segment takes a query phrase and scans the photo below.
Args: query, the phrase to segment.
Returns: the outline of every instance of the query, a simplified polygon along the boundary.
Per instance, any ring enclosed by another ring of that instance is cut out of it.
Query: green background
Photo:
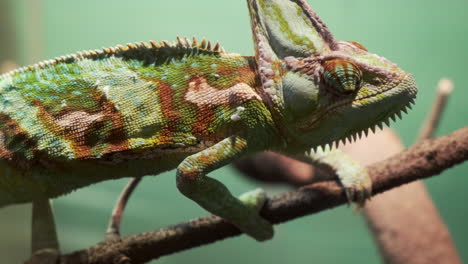
[[[35,62],[30,59],[47,59],[81,50],[101,48],[129,42],[156,40],[175,40],[176,35],[204,37],[213,41],[219,41],[227,51],[248,55],[253,53],[246,0],[184,0],[174,1],[152,0],[79,0],[42,0],[38,8],[31,10],[32,0],[10,0],[9,14],[15,29],[16,53],[13,58],[23,65]],[[327,24],[338,39],[359,41],[371,51],[388,58],[415,75],[420,90],[416,106],[405,119],[394,125],[408,146],[412,143],[435,97],[435,87],[440,78],[447,77],[455,81],[455,88],[437,134],[443,135],[465,126],[468,120],[468,76],[465,71],[468,57],[468,26],[466,20],[467,0],[392,0],[308,0],[312,7]],[[376,263],[380,261],[377,250],[362,218],[343,207],[303,218],[276,227],[276,237],[269,242],[257,243],[243,236],[161,258],[158,263],[197,263],[208,262],[235,263]],[[102,240],[109,215],[115,199],[127,180],[120,180],[95,185],[54,201],[62,250],[68,252],[86,247]],[[174,171],[156,177],[146,178],[130,202],[123,224],[123,234],[133,234],[166,226],[207,214],[192,202],[179,194],[175,186]],[[442,175],[425,181],[436,204],[452,235],[464,261],[468,263],[468,208],[467,203],[468,163],[446,171]],[[29,255],[29,206],[11,206],[0,211],[0,256],[2,263],[18,263]],[[288,187],[266,186],[241,177],[233,168],[223,168],[210,174],[220,179],[236,194],[261,186],[272,193],[285,191]],[[31,39],[31,27],[41,30],[32,32],[43,39]],[[31,11],[41,20],[33,21]]]

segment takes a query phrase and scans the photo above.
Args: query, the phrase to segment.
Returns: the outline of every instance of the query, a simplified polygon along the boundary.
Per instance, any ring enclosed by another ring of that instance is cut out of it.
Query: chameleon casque
[[[256,56],[243,56],[225,52],[219,45],[208,42],[178,38],[176,43],[160,42],[141,43],[73,54],[19,69],[0,76],[0,206],[31,202],[47,212],[48,200],[85,186],[105,180],[150,175],[177,168],[177,187],[185,195],[213,214],[220,216],[260,242],[273,236],[273,226],[257,214],[265,195],[261,192],[254,192],[240,200],[232,195],[222,183],[207,176],[209,172],[244,156],[267,150],[278,152],[314,164],[325,164],[334,167],[351,201],[363,202],[370,195],[371,184],[366,172],[336,151],[318,147],[359,135],[406,110],[417,94],[414,78],[389,60],[369,52],[357,42],[337,40],[304,0],[248,0]],[[33,236],[33,251],[55,245]]]

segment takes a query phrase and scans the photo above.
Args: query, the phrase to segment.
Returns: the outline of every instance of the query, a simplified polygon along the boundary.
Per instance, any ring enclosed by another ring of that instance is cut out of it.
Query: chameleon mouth
[[[364,137],[367,137],[370,132],[375,133],[377,129],[383,130],[384,126],[390,127],[390,120],[397,123],[397,118],[402,119],[402,112],[406,114],[411,110],[414,103],[414,97],[408,103],[398,110],[394,112],[389,114],[379,121],[366,128],[361,129],[357,129],[353,131],[346,133],[346,135],[340,138],[324,143],[318,145],[314,147],[310,150],[316,152],[318,147],[320,147],[324,150],[328,149],[337,148],[341,141],[342,145],[350,144]]]
[[[406,74],[398,83],[394,83],[394,85],[390,85],[384,89],[380,90],[375,90],[369,93],[362,95],[358,95],[353,98],[347,98],[339,101],[331,105],[320,111],[316,116],[316,117],[310,120],[306,120],[299,126],[299,130],[304,132],[313,129],[320,120],[322,120],[332,113],[336,112],[345,107],[349,107],[350,105],[353,107],[358,108],[364,105],[371,104],[380,99],[378,96],[386,94],[387,96],[391,96],[402,92],[402,90],[407,90],[410,97],[409,104],[414,104],[414,99],[416,95],[416,89],[414,83],[414,78],[411,74]],[[403,110],[399,110],[400,113]],[[406,108],[407,106],[403,107]]]
[[[396,123],[397,118],[402,119],[402,112],[406,114],[412,108],[417,91],[414,80],[411,74],[406,74],[407,75],[397,83],[388,87],[388,88],[352,98],[345,99],[330,106],[325,109],[312,120],[305,121],[299,128],[302,132],[310,131],[316,127],[320,121],[337,112],[346,107],[352,107],[357,109],[382,99],[382,94],[389,97],[396,96],[404,96],[406,102],[399,107],[392,111],[389,111],[376,119],[377,121],[369,126],[363,127],[359,127],[355,129],[351,129],[343,136],[318,145],[324,149],[328,146],[330,148],[338,146],[340,142],[346,145],[346,140],[350,143],[362,138],[364,134],[366,137],[370,131],[375,132],[377,128],[383,129],[385,124],[388,128],[390,125],[390,120]]]

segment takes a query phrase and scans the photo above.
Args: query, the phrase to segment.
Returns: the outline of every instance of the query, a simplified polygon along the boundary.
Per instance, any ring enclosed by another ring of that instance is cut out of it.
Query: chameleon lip
[[[299,130],[306,131],[312,129],[316,124],[319,120],[323,120],[328,115],[339,110],[340,108],[345,107],[350,103],[354,106],[361,106],[357,102],[362,100],[369,99],[373,98],[379,95],[390,91],[399,87],[404,82],[408,80],[413,78],[411,74],[405,73],[404,78],[401,79],[398,84],[389,88],[376,92],[372,94],[361,97],[357,97],[352,99],[345,99],[332,105],[321,111],[318,115],[318,117],[309,122],[304,122],[304,124],[299,127]],[[415,96],[413,96],[409,102],[413,102]],[[400,109],[395,112],[400,112],[404,109]],[[405,106],[402,108],[406,108],[406,104]],[[409,88],[407,89],[414,90]]]
[[[376,132],[377,127],[383,130],[384,124],[388,127],[390,127],[390,118],[394,122],[396,122],[396,118],[402,119],[402,112],[407,113],[408,109],[412,109],[412,104],[414,104],[414,99],[411,99],[408,103],[396,111],[391,113],[380,121],[377,122],[368,127],[351,132],[337,139],[332,140],[332,141],[317,145],[312,147],[309,151],[317,151],[317,147],[321,147],[324,151],[327,147],[331,148],[336,147],[336,149],[341,142],[344,146],[346,143],[346,139],[350,143],[355,142],[359,137],[359,139],[363,137],[363,133],[366,137],[369,133],[369,131]]]

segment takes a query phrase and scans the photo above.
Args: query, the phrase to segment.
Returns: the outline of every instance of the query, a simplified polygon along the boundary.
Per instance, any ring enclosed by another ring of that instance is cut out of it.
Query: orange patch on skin
[[[103,110],[102,112],[105,116],[111,122],[112,126],[108,137],[108,141],[109,145],[108,150],[109,153],[122,151],[130,149],[129,143],[126,136],[124,128],[124,120],[122,114],[116,110],[115,106],[103,96],[101,96],[100,104]]]
[[[256,78],[258,77],[253,70],[248,67],[243,67],[238,70],[239,74],[238,82],[243,82],[248,84],[252,84],[256,83]]]
[[[5,143],[6,137],[13,137],[12,141],[21,142],[28,148],[32,150],[33,152],[37,150],[37,145],[28,135],[26,131],[22,129],[16,121],[11,119],[8,115],[0,114],[0,121],[4,127],[0,133],[0,158],[11,162],[14,167],[22,169],[26,169],[30,167],[30,163],[25,157],[14,151],[9,150]]]
[[[183,169],[181,174],[183,177],[184,182],[189,183],[198,179],[200,174],[200,172],[199,171],[195,169],[191,169],[189,170]]]
[[[160,81],[154,80],[152,81],[158,84],[158,97],[160,100],[161,106],[161,110],[164,116],[165,120],[167,120],[167,126],[161,129],[160,136],[157,140],[162,144],[170,144],[173,140],[173,136],[175,131],[177,131],[176,123],[181,117],[181,116],[176,107],[174,103],[174,91],[169,84]]]
[[[44,125],[57,136],[71,142],[75,157],[79,159],[94,158],[92,150],[97,144],[96,132],[101,132],[105,133],[105,142],[98,142],[102,144],[108,144],[107,149],[102,154],[121,151],[129,149],[129,145],[124,132],[124,124],[123,117],[115,108],[112,103],[105,98],[106,97],[97,90],[95,88],[92,92],[93,99],[97,101],[100,107],[92,113],[81,110],[74,110],[62,111],[55,115],[50,114],[40,102],[36,101],[33,103],[39,108],[38,115]],[[106,128],[107,123],[110,123],[110,128]]]
[[[192,124],[192,128],[191,130],[194,135],[198,135],[206,139],[209,139],[210,135],[208,128],[211,123],[215,120],[215,114],[213,106],[201,105],[197,105],[198,109],[195,122]],[[189,82],[193,83],[192,87],[192,92],[201,92],[202,88],[202,80],[207,81],[199,77],[196,77]],[[186,98],[187,94],[190,90],[190,88],[185,94],[184,98]]]
[[[211,133],[208,130],[209,125],[215,120],[215,114],[214,109],[206,107],[201,107],[203,108],[199,108],[199,110],[197,114],[195,123],[192,126],[192,133],[196,135],[199,135],[208,140]]]
[[[93,120],[97,117],[92,117],[89,113],[82,111],[78,111],[74,112],[70,111],[60,115],[54,116],[50,114],[42,104],[42,103],[37,100],[32,103],[38,108],[38,117],[43,124],[56,136],[71,141],[74,153],[77,158],[87,157],[91,155],[90,147],[82,144],[86,131],[96,120]]]
[[[216,155],[208,154],[210,155],[206,154],[202,154],[198,159],[202,164],[213,164],[217,158]]]
[[[166,127],[166,128],[161,129],[161,130],[158,137],[157,138],[158,146],[163,147],[165,146],[163,145],[172,145],[174,142],[174,138],[172,137],[174,133],[174,128],[170,129]]]
[[[1,131],[0,132],[0,159],[11,160],[12,160],[12,158],[14,153],[6,148],[5,143],[5,133]]]
[[[60,136],[66,138],[72,142],[73,150],[77,158],[83,158],[91,156],[91,151],[92,147],[86,139],[87,132],[94,128],[95,129],[98,127],[97,124],[104,121],[105,117],[103,113],[90,114],[84,111],[74,111],[57,117],[54,121],[61,131]],[[54,118],[50,116],[47,119]]]
[[[337,58],[339,59],[335,59],[329,60],[327,61],[322,64],[325,71],[327,71],[331,73],[335,73],[336,71],[337,66],[342,66],[345,72],[346,71],[347,71],[355,69],[359,69],[359,67],[353,62],[349,60],[345,59]],[[348,68],[351,67],[353,68]]]
[[[158,84],[158,97],[160,98],[162,111],[167,120],[171,121],[175,121],[181,118],[180,113],[177,112],[174,103],[173,99],[174,97],[174,91],[168,84],[160,82]]]
[[[245,83],[249,85],[253,85],[256,81],[255,67],[257,67],[253,64],[256,62],[249,60],[249,64],[241,67],[221,67],[219,70],[220,75],[223,76],[229,76],[230,79],[232,79],[231,86],[232,86],[238,83]],[[221,87],[224,89],[230,87]]]
[[[246,82],[255,86],[255,84],[260,84],[259,76],[257,72],[258,66],[256,60],[254,56],[252,56],[247,58],[248,60],[248,65],[244,67],[240,68],[240,73],[241,71],[244,80],[249,81],[254,81],[252,82],[254,83]]]
[[[234,108],[251,100],[257,100],[261,101],[260,97],[252,87],[243,82],[238,83],[228,88],[218,89],[218,87],[212,87],[205,78],[197,76],[189,81],[188,88],[184,95],[184,99],[197,107],[197,113],[195,122],[192,125],[192,134],[201,136],[207,140],[217,140],[215,133],[219,132],[209,131],[208,129],[216,120],[216,114],[215,109],[219,106],[225,106]]]
[[[250,100],[257,100],[261,101],[260,97],[254,90],[254,89],[245,83],[238,83],[233,86],[223,90],[219,90],[211,86],[207,83],[206,79],[200,77],[199,79],[190,82],[189,86],[184,98],[187,101],[196,105],[200,108],[207,107],[214,107],[220,105],[239,105],[246,102]]]

